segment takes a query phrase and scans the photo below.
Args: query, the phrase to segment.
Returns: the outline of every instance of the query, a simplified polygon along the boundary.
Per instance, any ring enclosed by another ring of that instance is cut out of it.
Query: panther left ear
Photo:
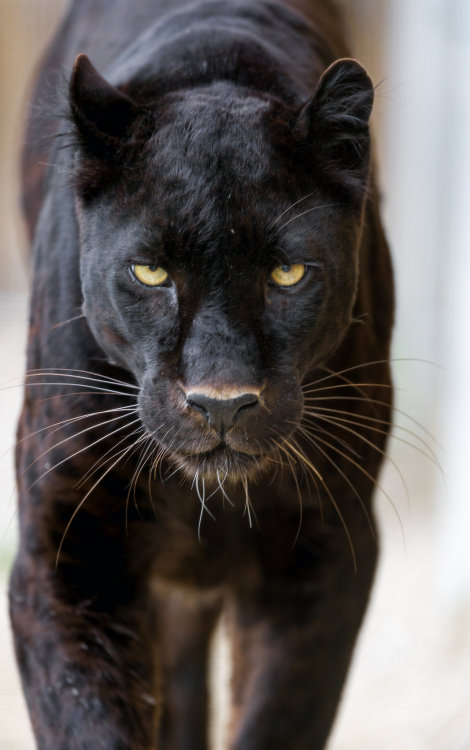
[[[356,60],[344,58],[337,61],[328,67],[321,77],[313,97],[302,109],[298,117],[297,130],[308,143],[321,167],[335,181],[353,187],[353,183],[364,186],[367,179],[369,163],[370,139],[368,123],[374,99],[374,89],[370,78],[362,66]]]
[[[116,147],[128,137],[129,128],[140,112],[138,106],[128,97],[110,84],[99,74],[86,55],[81,54],[76,58],[70,83],[70,104],[73,116],[84,144],[95,152],[99,152],[108,147]]]

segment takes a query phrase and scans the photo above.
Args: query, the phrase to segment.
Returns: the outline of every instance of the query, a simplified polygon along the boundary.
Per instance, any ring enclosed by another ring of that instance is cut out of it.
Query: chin
[[[182,454],[173,454],[169,459],[171,463],[176,464],[177,470],[181,470],[187,479],[193,482],[202,479],[210,485],[216,486],[226,482],[234,484],[248,480],[254,480],[274,467],[276,460],[274,456],[267,454],[261,454],[247,453],[235,450],[224,444],[212,450],[206,452]]]

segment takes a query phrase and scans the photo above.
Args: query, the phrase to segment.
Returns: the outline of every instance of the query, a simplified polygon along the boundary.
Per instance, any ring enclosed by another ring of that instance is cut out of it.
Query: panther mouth
[[[224,441],[209,451],[180,453],[173,454],[173,458],[185,473],[188,478],[192,479],[197,476],[202,476],[207,480],[217,482],[228,480],[235,482],[245,478],[251,478],[265,469],[266,465],[270,459],[268,454],[245,452],[231,448]]]

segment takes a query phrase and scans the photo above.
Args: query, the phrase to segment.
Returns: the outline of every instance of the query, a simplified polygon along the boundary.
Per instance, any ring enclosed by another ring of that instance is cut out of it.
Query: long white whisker
[[[51,429],[50,436],[59,430],[65,425],[69,424],[73,424],[80,421],[94,417],[112,413],[124,412],[129,413],[133,411],[137,411],[137,407],[133,405],[126,406],[92,412],[74,417],[68,418],[55,423],[53,423],[37,430],[29,434],[17,441],[17,445],[21,445],[25,441],[43,432]]]
[[[96,472],[102,468],[114,458],[117,454],[116,449],[135,435],[143,432],[144,428],[140,425],[134,430],[123,437],[94,462],[92,466],[89,468],[76,485],[79,488],[83,486],[87,480],[93,476]]]
[[[218,487],[222,494],[224,499],[228,502],[231,507],[234,508],[234,504],[229,497],[226,492],[224,488],[224,484],[226,480],[228,475],[228,471],[226,471],[224,478],[221,483],[219,472],[217,469],[217,473]]]
[[[315,406],[311,409],[305,409],[304,414],[311,418],[322,416],[319,412],[323,413],[323,418],[335,419],[339,427],[343,424],[356,426],[391,438],[411,447],[423,455],[429,460],[438,468],[442,471],[438,458],[431,446],[421,437],[414,432],[400,425],[393,425],[393,430],[389,433],[387,430],[374,426],[375,424],[390,425],[388,421],[379,419],[365,415],[347,412],[348,411]],[[395,433],[396,429],[411,436],[422,444],[426,448],[427,452],[418,446]],[[365,423],[365,421],[374,423],[374,425]],[[349,419],[348,416],[353,416],[355,419]],[[329,417],[330,413],[334,416]]]
[[[316,409],[319,409],[315,402],[326,401],[351,401],[367,403],[374,405],[383,406],[391,409],[394,413],[398,414],[408,420],[417,427],[425,434],[442,450],[442,447],[430,431],[408,414],[399,408],[379,399],[365,398],[354,396],[335,396],[328,397],[323,396],[318,398],[312,397],[304,399],[310,407],[310,401],[314,405]],[[433,455],[437,462],[437,458],[431,448],[425,443]],[[411,432],[416,438],[424,442],[417,434]],[[373,419],[365,415],[359,415],[363,418]],[[395,426],[403,430],[407,429],[395,424]],[[387,423],[385,419],[383,423]]]
[[[68,383],[52,381],[53,382],[29,382],[25,383],[25,388],[43,388],[57,386],[64,388],[67,387],[90,388],[90,383],[76,383],[78,382]],[[123,396],[129,398],[133,398],[135,397],[133,393],[128,393],[98,386],[94,386],[93,390],[86,392],[98,395],[100,393]],[[66,393],[60,394],[59,392],[58,396],[63,396],[74,395],[71,393]],[[9,386],[1,390],[9,390],[18,386]],[[82,390],[77,392],[83,394]]]
[[[387,499],[393,509],[398,521],[401,530],[404,547],[406,548],[406,542],[403,525],[397,508],[391,497],[370,473],[365,470],[363,466],[362,466],[350,456],[345,453],[328,441],[316,435],[315,439],[328,447],[353,465],[366,476],[377,489],[380,490]],[[330,434],[329,437],[336,440],[335,436]]]
[[[315,192],[313,191],[302,197],[291,204],[272,222],[272,226],[273,226],[289,211],[299,204],[315,194]]]
[[[289,450],[294,451],[298,458],[306,464],[310,470],[314,469],[313,476],[319,478],[328,496],[344,530],[352,556],[354,569],[357,573],[357,560],[354,546],[352,538],[343,514],[327,484],[319,473],[298,446],[294,446],[292,437],[288,442],[284,437],[283,443],[284,449],[289,447]]]
[[[122,451],[118,457],[99,478],[85,495],[82,499],[73,513],[64,531],[57,551],[55,567],[57,569],[61,552],[66,536],[75,517],[85,503],[87,499],[104,478],[119,462],[126,454],[136,447],[133,445]]]
[[[125,418],[135,410],[131,412],[127,412],[95,424],[89,426],[78,432],[64,438],[48,448],[39,455],[31,462],[26,469],[27,471],[46,455],[59,447],[59,446],[84,434],[98,428],[112,423]]]
[[[85,315],[82,311],[82,313],[72,317],[66,320],[59,323],[57,323],[51,326],[49,330],[51,331],[62,327],[70,323],[83,318],[85,317]]]
[[[245,505],[244,514],[247,513],[249,522],[249,527],[251,528],[253,527],[251,513],[253,513],[254,518],[259,529],[259,525],[257,517],[249,496],[248,485],[248,480],[246,476],[242,476],[241,481],[244,489],[245,495]]]
[[[202,485],[202,495],[199,486],[199,468],[194,476],[195,482],[196,492],[198,496],[201,506],[201,508],[198,525],[198,538],[201,543],[201,527],[204,511],[206,511],[211,518],[216,521],[214,514],[206,507],[205,502],[205,483],[204,476],[201,477]]]
[[[300,535],[303,519],[303,508],[302,497],[300,488],[295,469],[295,465],[291,463],[291,458],[290,454],[286,452],[286,457],[288,461],[292,476],[294,480],[296,486],[299,503],[299,521],[297,531],[291,549],[294,549]]]
[[[323,205],[314,206],[296,215],[288,220],[279,227],[278,226],[278,231],[281,230],[292,222],[301,217],[316,210],[318,210],[333,207],[336,205],[334,204],[321,204]]]
[[[90,444],[85,446],[47,469],[30,485],[29,489],[31,489],[49,473],[53,471],[66,462],[71,460],[78,455],[100,443],[104,440],[121,431],[127,427],[130,427],[141,420],[137,419],[127,424],[123,425],[110,433],[102,436]]]
[[[308,388],[309,386],[317,384],[338,376],[360,369],[372,366],[380,365],[384,365],[402,362],[408,362],[427,364],[442,369],[437,363],[428,360],[416,358],[394,358],[392,359],[386,359],[376,360],[358,364],[338,371],[330,371],[328,375],[322,377],[304,384],[303,388]]]
[[[297,457],[303,462],[304,462],[323,484],[324,484],[323,478],[318,470],[309,460],[302,452],[289,442],[284,439],[283,444],[288,446]],[[279,447],[282,448],[282,444],[281,444],[276,441],[273,442]]]
[[[385,384],[370,382],[362,382],[356,383],[352,382],[346,382],[325,386],[310,388],[306,388],[302,387],[302,391],[304,394],[319,393],[326,391],[341,389],[356,389],[368,387],[377,388],[381,388],[397,390],[390,384]],[[368,395],[364,392],[362,395],[367,399]]]
[[[113,378],[104,374],[91,372],[92,371],[69,368],[44,368],[42,369],[30,370],[25,373],[25,377],[27,378],[31,376],[37,377],[44,376],[55,376],[67,378],[77,378],[81,380],[88,380],[94,382],[108,383],[125,386],[130,389],[136,390],[140,390],[139,386],[127,382],[119,379]]]
[[[133,492],[134,506],[138,514],[140,514],[137,502],[136,493],[137,483],[148,456],[152,451],[152,439],[146,433],[142,440],[144,444],[141,450],[139,458],[130,483],[126,497],[125,510],[125,523],[126,535],[128,535],[128,511],[131,492]]]
[[[330,464],[334,467],[347,483],[352,490],[358,501],[365,515],[374,540],[376,540],[376,532],[366,505],[346,473],[342,471],[342,470],[329,454],[322,448],[318,444],[315,438],[306,430],[301,425],[298,429],[304,436],[314,447],[318,451],[328,460]]]

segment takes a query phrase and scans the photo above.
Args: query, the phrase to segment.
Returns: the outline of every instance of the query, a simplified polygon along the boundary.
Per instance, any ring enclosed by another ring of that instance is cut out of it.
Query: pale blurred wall
[[[375,128],[383,193],[382,212],[393,255],[397,292],[397,308],[394,348],[395,362],[395,378],[399,386],[398,404],[437,437],[442,448],[438,451],[443,470],[441,475],[417,462],[421,469],[409,487],[414,507],[420,505],[424,518],[433,518],[435,527],[436,599],[451,622],[463,616],[470,632],[470,470],[470,102],[470,1],[462,0],[339,0],[350,12],[353,37],[376,83]]]
[[[56,27],[57,21],[67,0],[0,0],[0,291],[20,291],[27,287],[27,267],[25,261],[24,232],[18,214],[19,194],[18,165],[25,101],[34,66],[45,45],[46,41]]]

